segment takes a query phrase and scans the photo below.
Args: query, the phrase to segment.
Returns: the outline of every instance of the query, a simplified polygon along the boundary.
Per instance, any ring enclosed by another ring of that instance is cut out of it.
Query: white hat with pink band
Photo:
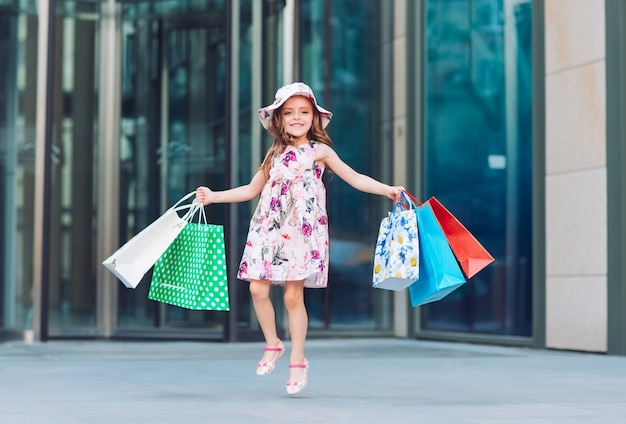
[[[258,110],[260,121],[265,129],[269,129],[270,124],[274,111],[284,104],[290,97],[297,96],[303,96],[309,98],[319,113],[321,117],[323,127],[326,128],[332,117],[332,113],[318,105],[312,90],[309,86],[301,82],[298,82],[286,85],[277,90],[275,97],[275,101],[271,104]]]

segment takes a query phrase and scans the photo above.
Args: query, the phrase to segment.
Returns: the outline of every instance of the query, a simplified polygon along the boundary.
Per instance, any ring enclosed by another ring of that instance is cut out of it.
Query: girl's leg
[[[269,281],[255,280],[251,280],[249,287],[255,312],[266,342],[266,347],[277,347],[280,342],[277,333],[275,319],[275,312],[269,295],[271,286]],[[276,351],[265,351],[264,355],[260,362],[265,362],[272,361],[276,356]]]
[[[306,338],[308,325],[308,317],[304,302],[304,280],[298,281],[288,281],[285,285],[284,300],[288,315],[288,321],[292,348],[290,358],[290,364],[303,364],[305,359],[304,354],[304,346]],[[290,376],[289,381],[302,381],[304,374],[304,368],[290,368]]]

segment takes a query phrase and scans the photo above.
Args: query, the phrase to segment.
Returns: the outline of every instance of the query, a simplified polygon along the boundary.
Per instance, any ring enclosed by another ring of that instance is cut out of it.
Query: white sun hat
[[[322,119],[322,124],[325,129],[332,117],[332,113],[318,105],[312,90],[309,86],[301,82],[297,82],[286,85],[277,90],[275,97],[275,101],[271,104],[258,110],[260,120],[264,128],[268,130],[274,111],[277,109],[288,99],[293,96],[299,95],[309,98],[318,111]]]

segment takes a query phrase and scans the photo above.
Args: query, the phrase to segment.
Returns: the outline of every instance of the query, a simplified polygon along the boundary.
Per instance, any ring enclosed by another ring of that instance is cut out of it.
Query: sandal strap
[[[277,347],[265,347],[264,350],[267,351],[282,351],[283,349],[283,348],[279,346]]]
[[[306,364],[289,364],[289,368],[306,368],[309,366]]]

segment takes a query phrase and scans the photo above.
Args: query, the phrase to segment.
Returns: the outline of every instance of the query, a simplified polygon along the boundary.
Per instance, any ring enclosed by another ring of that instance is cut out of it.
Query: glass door
[[[96,323],[96,270],[99,263],[96,256],[97,235],[95,231],[98,214],[96,195],[97,150],[98,146],[97,131],[98,68],[97,59],[99,6],[93,3],[66,1],[57,3],[54,48],[54,88],[52,109],[50,113],[53,121],[51,162],[50,239],[49,251],[43,253],[49,257],[50,269],[48,280],[49,291],[48,304],[48,331],[50,336],[87,335],[97,334]],[[37,168],[36,173],[44,171]]]
[[[422,307],[422,329],[430,331],[476,333],[527,337],[531,335],[532,299],[531,179],[532,174],[531,69],[531,20],[532,2],[528,0],[460,0],[438,1],[426,1],[425,109],[426,117],[424,158],[425,198],[435,195],[454,213],[495,257],[496,262],[472,278],[470,282],[441,301]]]
[[[358,171],[386,182],[391,180],[385,157],[385,143],[380,143],[385,111],[378,106],[382,94],[377,85],[386,75],[372,58],[381,53],[377,37],[380,31],[384,5],[373,2],[352,2],[313,0],[302,0],[299,4],[298,27],[300,79],[311,85],[321,105],[336,112],[328,129],[336,151],[343,160]],[[392,297],[390,291],[371,289],[372,268],[376,235],[380,220],[393,204],[379,196],[374,196],[357,191],[339,178],[332,176],[326,180],[330,236],[329,288],[325,290],[307,290],[306,298],[311,330],[335,330],[351,332],[368,331],[390,332],[392,323]]]
[[[227,185],[226,154],[225,140],[226,130],[225,84],[226,50],[224,26],[187,27],[183,24],[165,28],[164,34],[162,78],[163,82],[162,104],[162,133],[159,162],[164,179],[161,185],[163,197],[168,203],[162,207],[175,203],[180,197],[199,186],[222,187]],[[161,305],[160,325],[168,327],[194,326],[222,329],[224,312],[192,312],[181,308]],[[223,207],[206,208],[210,222],[224,222],[223,211]]]
[[[32,58],[36,56],[36,18],[9,8],[1,8],[0,13],[0,49],[2,56],[0,63],[0,333],[17,334],[32,327],[32,262],[27,254],[32,244],[34,181],[34,123],[35,119],[34,104],[35,90],[34,77],[37,71],[27,65]]]
[[[121,180],[120,241],[127,240],[146,226],[180,198],[200,185],[219,187],[225,186],[227,157],[225,139],[227,127],[226,89],[227,55],[227,22],[224,6],[190,10],[164,5],[153,5],[149,3],[126,6],[123,30]],[[225,312],[192,311],[158,303],[147,299],[151,276],[149,272],[136,290],[119,289],[118,306],[119,330],[158,330],[162,333],[171,330],[208,334],[221,338],[226,318]],[[206,208],[209,222],[224,222],[224,208]]]
[[[39,20],[34,2],[13,2],[0,8],[0,134],[0,261],[0,329],[17,332],[32,331],[40,314],[44,314],[46,323],[41,330],[51,336],[92,335],[96,333],[96,279],[94,270],[99,266],[95,250],[97,235],[95,231],[98,211],[95,199],[96,174],[98,73],[97,60],[99,6],[93,2],[71,1],[57,1],[55,11],[51,65],[52,105],[48,112],[51,119],[51,153],[45,160],[50,162],[51,174],[49,182],[49,217],[45,224],[49,236],[42,253],[50,265],[41,285],[47,286],[45,297],[35,283],[41,276],[35,274],[36,251],[42,240],[36,234],[36,212],[44,206],[36,198],[37,187],[45,170],[35,164],[38,150],[36,131],[38,67],[47,66],[38,60],[47,53],[39,50]],[[34,300],[39,294],[46,304],[38,305]]]

